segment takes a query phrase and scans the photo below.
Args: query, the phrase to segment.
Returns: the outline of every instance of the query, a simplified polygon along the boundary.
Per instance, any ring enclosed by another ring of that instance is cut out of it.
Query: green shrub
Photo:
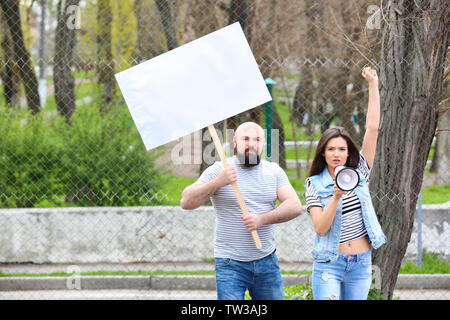
[[[285,286],[284,289],[284,299],[287,300],[313,300],[312,292],[312,288],[311,287],[304,284],[303,285]],[[248,291],[246,291],[245,296],[245,300],[252,300],[250,295]]]
[[[303,285],[299,285],[289,286],[284,287],[284,299],[287,300],[313,300],[312,288],[311,287],[304,284]]]
[[[154,167],[154,157],[147,152],[136,129],[126,106],[121,103],[107,113],[100,112],[98,107],[93,104],[79,106],[72,116],[70,125],[52,108],[48,108],[33,116],[29,111],[0,107],[0,164],[2,168],[0,172],[0,208],[23,207],[86,206],[118,206],[149,205],[159,203],[153,196],[161,186],[161,177]]]
[[[66,148],[64,155],[65,163],[68,174],[65,180],[65,193],[69,202],[75,202],[79,205],[110,206],[121,206],[142,205],[156,203],[151,197],[160,187],[160,175],[154,170],[153,159],[146,150],[126,108],[119,107],[105,115],[94,108],[83,107],[77,109],[72,118],[72,125],[68,133]]]
[[[284,288],[284,300],[314,300],[313,295],[311,287],[304,284],[300,285],[286,286]],[[386,300],[386,296],[382,294],[379,289],[371,288],[368,294],[367,300]],[[248,291],[245,294],[245,300],[252,300]],[[398,298],[393,297],[397,300]]]
[[[43,195],[53,195],[58,193],[61,185],[57,178],[57,170],[62,167],[63,140],[61,136],[54,133],[54,129],[64,125],[61,118],[57,117],[49,118],[41,113],[33,117],[28,110],[22,110],[6,108],[0,108],[0,152],[1,156],[0,161],[0,184],[1,188],[0,207],[33,207],[35,203],[41,201]]]
[[[372,287],[369,291],[368,295],[367,300],[385,300],[387,299],[385,295],[381,293],[381,290],[373,288]]]

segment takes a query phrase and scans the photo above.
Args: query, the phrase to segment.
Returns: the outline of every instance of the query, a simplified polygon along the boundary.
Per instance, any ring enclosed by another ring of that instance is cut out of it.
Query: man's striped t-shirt
[[[231,184],[220,188],[210,198],[216,213],[216,219],[214,249],[214,257],[219,258],[229,258],[240,261],[254,261],[270,255],[275,249],[275,234],[274,225],[265,225],[258,228],[257,232],[262,244],[262,249],[256,248],[251,234],[245,226],[241,218],[242,212]],[[228,158],[228,163],[236,168],[237,178],[237,183],[246,204],[249,213],[258,214],[265,213],[274,209],[277,201],[277,189],[290,183],[286,174],[278,164],[263,160],[257,165],[253,167],[246,167],[238,162],[235,156]],[[203,172],[199,178],[199,182],[207,182],[213,179],[223,170],[222,162],[216,162]]]
[[[367,232],[363,221],[360,201],[354,191],[346,192],[342,197],[342,212],[341,227],[340,244],[353,240],[366,236]],[[310,181],[306,178],[305,185],[305,195],[307,212],[309,213],[309,209],[315,206],[322,207],[319,196],[318,196],[314,187]],[[370,174],[370,169],[362,153],[360,151],[360,160],[358,166],[358,168],[368,182]]]

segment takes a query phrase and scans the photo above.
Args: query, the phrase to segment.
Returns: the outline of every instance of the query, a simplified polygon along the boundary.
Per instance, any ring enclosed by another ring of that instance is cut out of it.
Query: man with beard
[[[182,209],[195,209],[204,203],[210,198],[216,213],[216,221],[214,250],[217,296],[219,300],[236,300],[243,299],[247,288],[253,300],[284,299],[282,279],[275,250],[274,224],[288,221],[302,214],[302,208],[299,198],[290,183],[285,172],[275,163],[260,159],[265,145],[264,131],[258,124],[251,122],[245,122],[237,128],[233,140],[235,156],[226,159],[231,166],[224,168],[222,162],[216,162],[205,170],[195,183],[185,188],[182,194],[181,205]],[[250,214],[243,215],[231,184],[237,182]],[[257,230],[263,248],[257,249],[250,234],[252,230]],[[277,199],[281,203],[276,206]]]

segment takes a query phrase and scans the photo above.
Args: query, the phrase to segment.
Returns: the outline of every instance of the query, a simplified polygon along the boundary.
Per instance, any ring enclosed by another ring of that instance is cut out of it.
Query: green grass
[[[171,205],[178,206],[180,202],[182,190],[189,185],[197,181],[197,178],[180,177],[172,174],[168,174],[164,176],[165,183],[160,191],[161,199],[161,205]],[[423,204],[440,204],[450,201],[449,193],[450,195],[450,185],[444,185],[442,186],[431,186],[423,190]],[[286,169],[285,171],[293,187],[297,192],[302,203],[305,204],[304,191],[304,184],[307,173],[305,169],[301,169],[301,178],[297,179],[296,169]]]
[[[192,178],[182,177],[171,174],[166,174],[163,178],[165,182],[162,184],[162,188],[160,191],[160,193],[163,198],[160,205],[180,205],[181,196],[183,189],[197,181],[197,178]]]
[[[305,204],[306,202],[304,194],[304,184],[307,173],[305,169],[301,170],[301,177],[303,178],[298,179],[297,177],[296,170],[294,169],[286,169],[285,171],[288,177],[291,184],[299,197],[302,204]]]
[[[307,160],[308,156],[308,148],[298,148],[298,159],[301,160]],[[285,155],[286,159],[290,159],[295,160],[296,158],[295,150],[294,149],[290,149],[285,151]],[[317,148],[313,146],[311,149],[309,158],[311,162],[314,156],[316,149]]]
[[[280,103],[276,103],[276,108],[283,124],[285,135],[285,141],[294,141],[293,134],[293,128],[292,123],[290,119],[290,112],[289,107],[285,104]],[[297,126],[294,122],[294,127],[297,141],[301,141],[306,140],[308,141],[312,138],[305,132],[304,128]],[[321,132],[314,132],[314,140],[320,140]],[[265,115],[264,111],[261,115],[261,123],[264,128],[265,126]]]
[[[403,265],[401,267],[399,273],[404,274],[446,274],[450,273],[450,264],[445,260],[441,258],[435,253],[431,253],[424,250],[422,257],[422,264],[420,269],[415,262],[408,261]]]
[[[96,78],[96,70],[87,70],[89,71],[81,70],[75,70],[77,71],[73,71],[72,73],[75,79],[81,79],[83,80],[88,79],[95,80]]]
[[[425,204],[441,204],[450,201],[450,185],[442,185],[440,186],[431,186],[423,189],[422,194],[422,203]]]

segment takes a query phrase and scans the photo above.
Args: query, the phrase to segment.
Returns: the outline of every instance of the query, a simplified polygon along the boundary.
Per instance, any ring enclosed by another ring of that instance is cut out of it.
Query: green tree
[[[17,70],[20,78],[24,86],[27,103],[30,110],[35,114],[40,111],[40,99],[38,91],[38,82],[37,77],[33,69],[30,55],[25,45],[23,33],[21,25],[21,19],[19,1],[17,0],[2,0],[0,4],[11,38],[10,37],[13,47],[13,53],[14,61],[17,66]]]
[[[97,64],[98,82],[102,90],[102,102],[101,109],[103,112],[107,112],[107,107],[113,98],[115,89],[114,66],[114,62],[112,54],[112,48],[111,33],[113,17],[112,14],[112,10],[110,0],[97,0],[97,20],[98,26],[97,31],[97,44],[98,60]]]
[[[385,9],[384,16],[389,18],[384,28],[380,76],[381,86],[382,117],[374,166],[370,186],[373,202],[382,228],[387,237],[387,243],[373,253],[373,264],[379,266],[382,277],[381,291],[388,299],[392,298],[398,274],[413,228],[417,200],[421,187],[426,163],[438,120],[439,105],[443,80],[443,73],[450,31],[448,2],[444,0],[421,1],[413,0],[391,1]]]
[[[76,25],[75,20],[77,10],[73,10],[79,5],[79,0],[59,0],[57,6],[57,23],[55,39],[55,49],[53,73],[54,77],[55,99],[57,108],[61,115],[65,117],[67,122],[70,123],[71,116],[75,110],[75,95],[74,91],[75,83],[72,73],[73,57],[76,39],[75,31]]]

